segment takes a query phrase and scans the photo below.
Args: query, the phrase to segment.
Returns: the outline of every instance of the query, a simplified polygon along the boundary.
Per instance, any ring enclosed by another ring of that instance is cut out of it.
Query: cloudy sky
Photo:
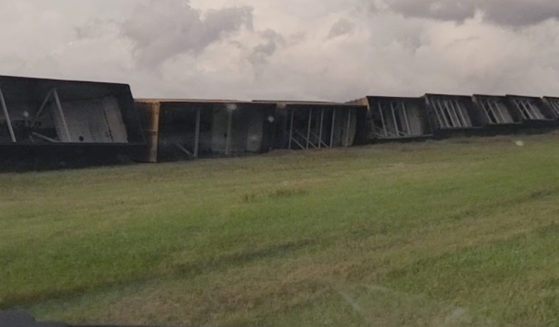
[[[189,0],[0,0],[0,74],[124,82],[130,83],[135,97],[227,98],[246,99],[295,99],[344,101],[368,95],[391,95],[414,96],[430,92],[459,93],[515,93],[531,95],[559,95],[559,1],[553,0]]]

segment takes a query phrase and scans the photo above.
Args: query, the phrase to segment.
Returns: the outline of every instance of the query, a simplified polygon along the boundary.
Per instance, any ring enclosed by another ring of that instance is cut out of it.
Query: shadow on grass
[[[238,253],[228,254],[200,262],[196,262],[179,265],[174,267],[174,273],[182,277],[192,277],[206,273],[225,270],[232,267],[244,265],[258,260],[285,257],[300,250],[307,249],[318,243],[317,241],[305,240],[299,240],[270,246],[259,249],[249,250],[242,251]]]
[[[85,294],[101,292],[109,290],[118,287],[125,287],[137,284],[142,284],[164,276],[169,277],[190,278],[207,273],[226,270],[233,267],[240,266],[259,260],[286,257],[298,251],[312,247],[318,241],[304,240],[292,241],[256,249],[246,250],[231,254],[224,255],[195,262],[175,265],[171,267],[171,272],[149,274],[138,278],[123,278],[112,280],[101,280],[97,282],[86,285],[77,285],[63,289],[53,290],[45,292],[28,294],[8,294],[4,297],[0,299],[0,310],[29,307],[34,304],[49,300],[66,300],[79,297]]]
[[[282,186],[275,189],[267,192],[257,193],[246,193],[242,195],[241,200],[244,203],[252,203],[262,201],[269,199],[278,199],[291,198],[306,195],[310,192],[307,189],[299,185],[288,185],[286,186]]]

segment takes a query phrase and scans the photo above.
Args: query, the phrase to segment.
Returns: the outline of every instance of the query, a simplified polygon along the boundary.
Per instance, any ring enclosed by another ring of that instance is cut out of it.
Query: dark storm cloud
[[[249,61],[253,64],[263,64],[267,62],[267,58],[273,55],[277,51],[279,47],[285,45],[285,41],[283,36],[271,29],[268,29],[259,33],[264,40],[264,42],[259,44],[254,47],[252,52],[248,58]]]
[[[211,44],[219,40],[229,33],[237,31],[243,26],[252,27],[252,9],[248,7],[238,7],[209,10],[203,14],[199,11],[191,7],[188,1],[180,0],[163,1],[159,0],[153,0],[145,4],[136,6],[131,15],[121,26],[123,35],[133,42],[135,54],[140,64],[154,67],[179,54],[186,53],[196,53],[201,51]]]
[[[515,26],[523,26],[536,24],[549,19],[555,19],[559,18],[559,1],[553,0],[473,0],[469,1],[455,0],[387,0],[386,4],[389,8],[406,16],[428,18],[440,20],[459,21],[474,17],[478,11],[482,14],[484,19],[491,22],[502,25]]]
[[[334,38],[348,34],[352,32],[354,28],[354,26],[352,22],[346,19],[340,19],[334,24],[330,30],[328,37],[330,39]]]
[[[393,10],[407,16],[416,17],[432,18],[435,19],[460,21],[472,17],[475,13],[475,6],[472,2],[456,0],[405,0],[389,0],[387,4]]]
[[[549,19],[555,19],[559,18],[559,1],[555,0],[497,0],[495,1],[488,1],[482,2],[478,5],[483,11],[488,19],[496,23],[504,25],[518,26],[536,24]]]

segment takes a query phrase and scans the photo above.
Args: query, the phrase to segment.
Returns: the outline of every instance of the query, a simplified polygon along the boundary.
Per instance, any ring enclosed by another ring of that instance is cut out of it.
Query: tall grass
[[[412,144],[393,144],[318,152],[280,152],[259,157],[37,173],[0,175],[0,308],[26,308],[42,318],[84,323],[249,326],[253,325],[366,326],[496,325],[541,326],[559,324],[559,219],[559,135],[462,139]],[[525,146],[516,145],[520,138]]]

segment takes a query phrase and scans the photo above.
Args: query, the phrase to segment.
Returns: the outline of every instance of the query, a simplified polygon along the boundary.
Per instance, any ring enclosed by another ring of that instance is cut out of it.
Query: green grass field
[[[61,320],[74,323],[147,324],[212,326],[559,326],[559,133],[550,135],[459,139],[406,144],[391,144],[307,153],[277,152],[257,157],[66,171],[0,175],[0,308],[24,308],[43,320]]]

